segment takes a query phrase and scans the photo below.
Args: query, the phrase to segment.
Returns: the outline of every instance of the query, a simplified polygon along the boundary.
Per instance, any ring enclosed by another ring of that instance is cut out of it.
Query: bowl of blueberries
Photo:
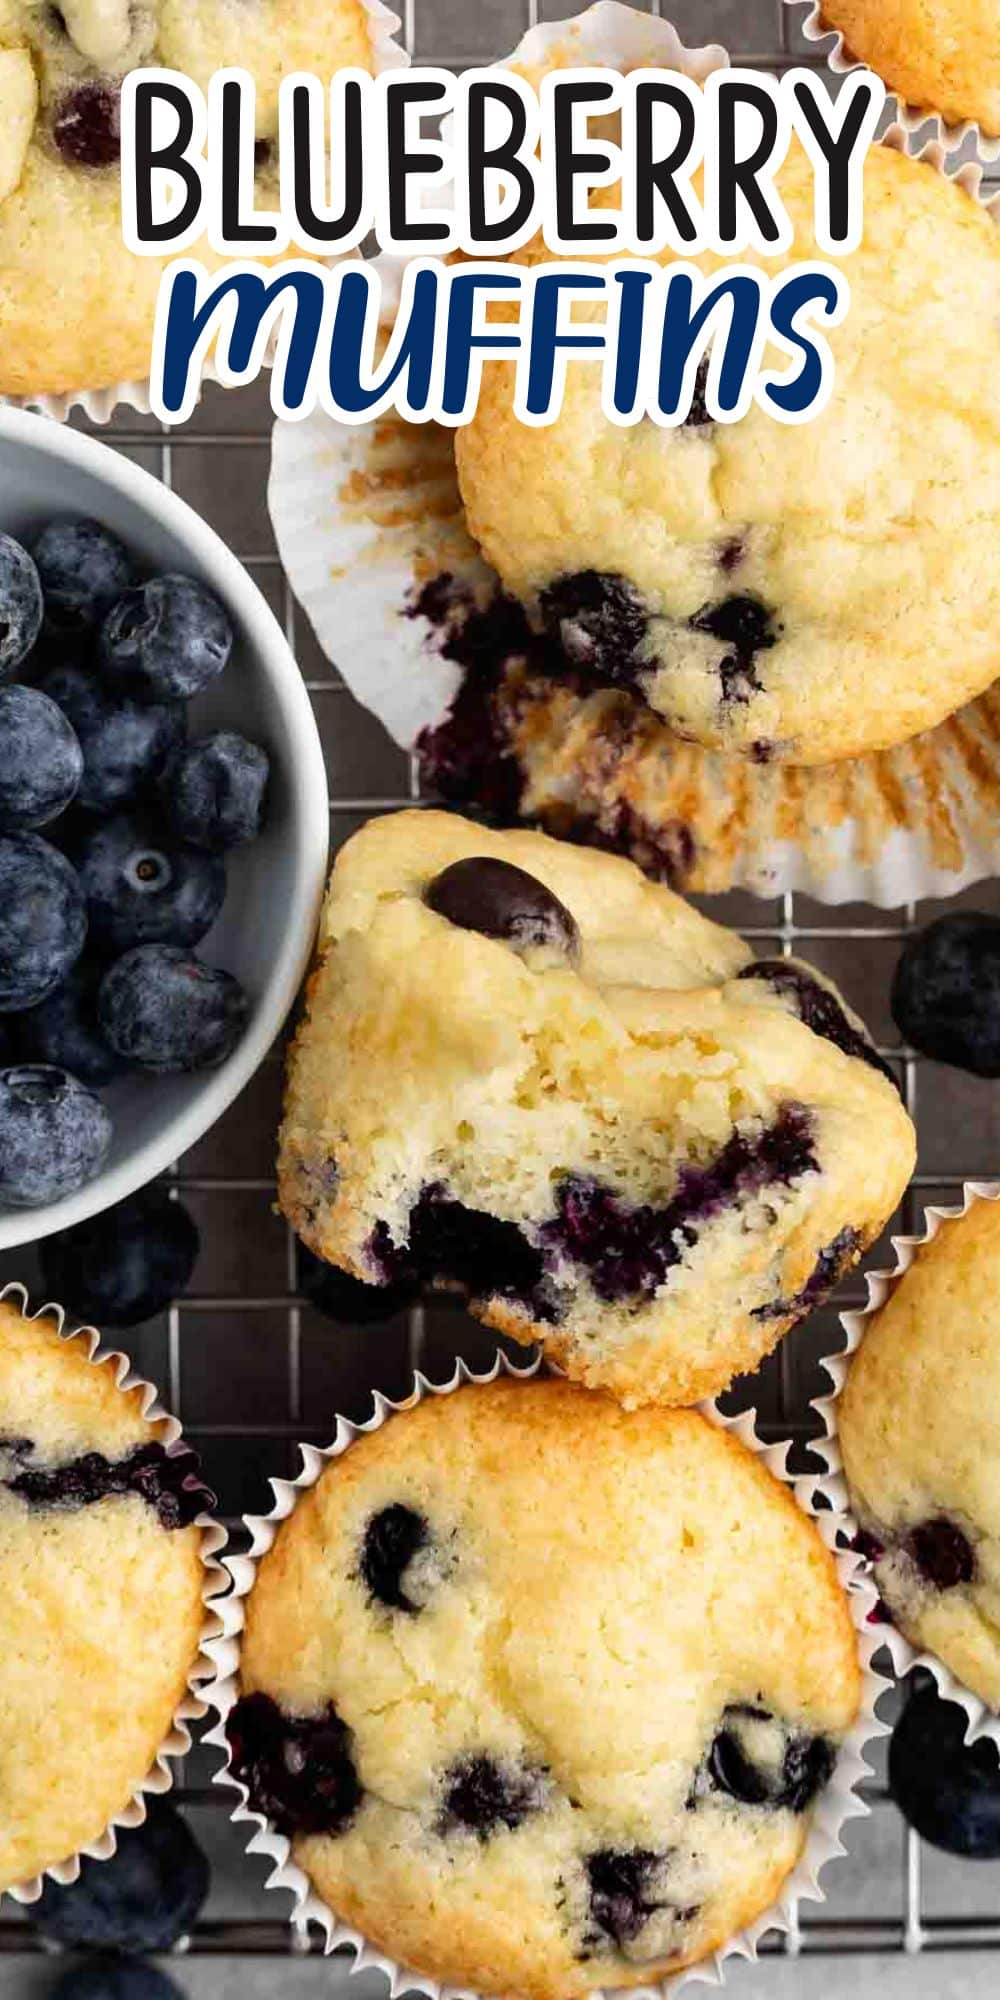
[[[309,696],[280,626],[247,572],[213,530],[153,476],[101,443],[38,416],[0,409],[0,1251],[65,1228],[110,1207],[164,1171],[221,1116],[271,1048],[295,999],[312,948],[327,862],[328,814],[324,761]]]

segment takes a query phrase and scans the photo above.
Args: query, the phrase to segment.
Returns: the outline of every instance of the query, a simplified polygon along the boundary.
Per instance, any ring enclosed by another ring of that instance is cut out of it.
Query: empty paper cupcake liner
[[[99,389],[79,389],[56,395],[0,396],[0,406],[29,409],[63,423],[79,411],[94,425],[103,425],[109,422],[119,408],[125,407],[145,416],[151,415],[148,380],[132,380]],[[361,0],[369,25],[373,74],[377,75],[409,64],[410,58],[396,37],[402,21],[383,0]],[[213,361],[209,358],[202,368],[201,383],[218,383],[220,379]]]
[[[206,1714],[205,1690],[215,1671],[210,1647],[224,1628],[216,1600],[229,1586],[229,1576],[218,1559],[228,1539],[224,1530],[206,1509],[194,1523],[201,1531],[201,1555],[204,1572],[202,1595],[205,1611],[199,1650],[188,1675],[187,1690],[149,1772],[98,1838],[44,1872],[3,1891],[21,1905],[37,1903],[47,1878],[63,1886],[77,1881],[83,1858],[105,1861],[116,1852],[118,1831],[138,1827],[146,1818],[146,1798],[169,1792],[175,1779],[170,1762],[186,1755],[191,1747],[190,1724]],[[62,1338],[85,1345],[91,1364],[110,1370],[120,1392],[141,1392],[139,1407],[144,1418],[159,1427],[159,1440],[170,1453],[182,1440],[182,1425],[161,1407],[155,1387],[134,1373],[126,1354],[103,1347],[98,1329],[84,1324],[67,1333],[68,1316],[60,1305],[48,1302],[32,1308],[24,1285],[15,1283],[0,1288],[0,1302],[12,1301],[25,1318],[53,1320]],[[214,1497],[205,1489],[206,1503]]]
[[[1000,137],[991,138],[983,134],[978,124],[970,120],[949,126],[941,116],[931,110],[907,105],[887,85],[890,100],[895,106],[899,124],[909,137],[931,126],[944,151],[952,154],[973,143],[981,159],[994,161],[1000,158]],[[842,34],[823,20],[822,0],[783,0],[786,6],[800,10],[805,6],[807,10],[800,24],[803,35],[809,43],[825,45],[826,62],[837,77],[868,66],[851,52]]]
[[[940,1229],[962,1218],[977,1201],[1000,1201],[1000,1182],[965,1182],[961,1206],[930,1206],[924,1212],[924,1227],[918,1234],[893,1236],[894,1267],[866,1273],[868,1296],[865,1307],[840,1314],[846,1337],[846,1348],[823,1364],[833,1383],[832,1393],[813,1404],[824,1423],[825,1437],[811,1446],[826,1462],[827,1473],[816,1485],[816,1492],[822,1494],[838,1520],[838,1544],[855,1544],[861,1529],[852,1508],[837,1437],[837,1403],[849,1373],[850,1360],[864,1341],[867,1321],[881,1309],[914,1261],[919,1248],[935,1239]],[[989,1736],[1000,1746],[1000,1717],[958,1679],[938,1657],[915,1647],[888,1617],[878,1597],[877,1641],[888,1649],[897,1675],[901,1678],[919,1666],[930,1671],[942,1696],[962,1706],[968,1719],[967,1739]],[[851,1588],[875,1589],[872,1564],[863,1558]]]
[[[322,1932],[325,1952],[348,1948],[355,1954],[354,1972],[376,1967],[388,1976],[392,1995],[418,1989],[432,2000],[458,2000],[459,1991],[393,1960],[348,1926],[318,1897],[304,1871],[292,1859],[290,1842],[249,1806],[247,1790],[231,1773],[225,1722],[239,1694],[239,1666],[245,1602],[253,1587],[258,1563],[274,1543],[279,1526],[293,1512],[301,1493],[316,1484],[328,1462],[346,1453],[356,1440],[413,1409],[428,1396],[448,1396],[464,1385],[490,1383],[502,1375],[522,1381],[545,1369],[539,1360],[520,1368],[499,1353],[490,1371],[477,1375],[460,1360],[449,1383],[436,1385],[417,1372],[411,1394],[396,1404],[377,1394],[372,1418],[359,1426],[338,1418],[333,1442],[327,1449],[301,1444],[302,1470],[295,1480],[271,1479],[275,1505],[267,1516],[245,1517],[251,1545],[248,1555],[226,1558],[234,1589],[220,1606],[222,1636],[208,1644],[217,1675],[206,1696],[220,1718],[204,1740],[225,1755],[215,1781],[238,1795],[233,1821],[254,1828],[247,1852],[266,1856],[273,1865],[266,1887],[286,1891],[291,1898],[290,1920],[304,1942],[313,1923]],[[833,1778],[817,1804],[804,1851],[773,1907],[702,1963],[641,1991],[665,2000],[689,1980],[722,1984],[729,1959],[755,1959],[760,1939],[769,1932],[795,1929],[800,1903],[825,1901],[819,1878],[827,1862],[846,1851],[841,1836],[847,1821],[869,1812],[857,1787],[872,1774],[863,1754],[867,1745],[887,1731],[876,1715],[876,1703],[890,1684],[871,1665],[883,1636],[870,1620],[878,1599],[858,1557],[838,1537],[839,1516],[826,1497],[817,1505],[815,1479],[792,1479],[787,1470],[788,1445],[766,1445],[757,1434],[753,1413],[728,1419],[707,1402],[701,1412],[761,1458],[771,1472],[790,1488],[833,1554],[855,1625],[862,1676],[862,1695],[858,1718],[840,1750]]]

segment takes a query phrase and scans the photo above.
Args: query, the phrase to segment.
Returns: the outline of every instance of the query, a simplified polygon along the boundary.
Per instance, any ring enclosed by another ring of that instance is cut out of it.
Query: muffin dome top
[[[987,135],[1000,135],[1000,27],[995,0],[823,0],[822,25],[840,31],[851,54],[874,69],[903,101],[923,111],[938,113],[948,125],[976,121]]]

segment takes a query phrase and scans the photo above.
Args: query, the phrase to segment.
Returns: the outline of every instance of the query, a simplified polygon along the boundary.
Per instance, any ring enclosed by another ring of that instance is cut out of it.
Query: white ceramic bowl
[[[0,1251],[9,1250],[100,1212],[162,1173],[210,1128],[242,1090],[277,1037],[295,998],[312,950],[327,863],[329,824],[324,761],[310,700],[280,626],[245,569],[211,528],[154,477],[108,447],[46,418],[0,408],[0,529],[28,539],[49,517],[90,515],[117,531],[147,572],[179,570],[203,579],[226,605],[237,636],[232,659],[224,674],[189,707],[192,733],[226,724],[263,743],[272,761],[266,826],[259,842],[229,857],[227,899],[220,919],[196,951],[239,977],[251,1000],[249,1021],[237,1049],[220,1068],[189,1076],[127,1078],[102,1093],[116,1125],[112,1148],[101,1174],[71,1197],[38,1209],[0,1210]]]

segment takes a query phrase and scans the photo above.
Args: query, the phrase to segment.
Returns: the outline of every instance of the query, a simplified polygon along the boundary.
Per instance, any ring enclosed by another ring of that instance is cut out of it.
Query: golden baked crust
[[[892,1084],[864,1059],[866,1044],[832,996],[857,1052],[847,1053],[803,1023],[789,987],[749,974],[750,949],[623,860],[524,831],[499,834],[447,813],[424,810],[373,820],[347,844],[334,867],[306,1020],[291,1051],[278,1168],[279,1205],[313,1252],[370,1282],[384,1282],[404,1267],[425,1226],[439,1226],[438,1200],[462,1204],[454,1225],[486,1239],[470,1252],[474,1312],[520,1342],[538,1341],[576,1380],[610,1388],[626,1402],[696,1402],[755,1365],[877,1235],[913,1171],[914,1131]],[[556,895],[580,929],[581,958],[528,959],[507,943],[447,921],[424,898],[444,867],[480,856],[515,864]],[[429,1257],[434,1276],[450,1267]]]
[[[932,1651],[987,1703],[1000,1709],[1000,1343],[996,1329],[996,1301],[1000,1288],[1000,1204],[977,1200],[963,1217],[942,1224],[933,1240],[921,1248],[881,1309],[869,1320],[838,1408],[838,1430],[853,1507],[880,1553],[875,1578],[894,1619],[915,1645]],[[927,1524],[944,1524],[941,1558],[920,1537]],[[964,1580],[962,1552],[949,1530],[957,1530],[971,1552],[972,1576]]]
[[[1000,136],[1000,14],[996,0],[822,0],[823,26],[840,31],[851,54],[871,67],[905,103],[921,111],[937,113],[948,125],[976,121],[987,136]]]
[[[706,1759],[724,1713],[746,1703],[769,1711],[757,1747],[821,1738],[836,1746],[857,1716],[860,1686],[856,1639],[832,1561],[811,1524],[761,1462],[694,1412],[623,1412],[607,1398],[550,1380],[466,1388],[393,1420],[331,1463],[280,1528],[248,1598],[240,1674],[243,1695],[266,1693],[289,1715],[313,1715],[332,1705],[345,1727],[362,1797],[344,1831],[293,1836],[293,1854],[336,1914],[405,1964],[450,1983],[545,2000],[655,1979],[712,1951],[772,1903],[806,1842],[810,1809],[744,1804],[708,1780]],[[428,1565],[417,1613],[388,1608],[373,1595],[360,1568],[372,1517],[402,1504],[426,1524]],[[607,1853],[661,1857],[663,1905],[618,1943],[588,1908],[587,1857]],[[513,1826],[474,1827],[447,1815],[449,1783],[471,1758],[535,1774],[538,1789]]]
[[[133,256],[122,242],[118,167],[68,163],[52,134],[74,91],[98,86],[115,94],[125,71],[147,64],[177,68],[204,88],[214,69],[237,64],[253,74],[257,88],[257,133],[262,142],[275,138],[280,76],[299,70],[330,75],[347,65],[372,70],[371,46],[363,0],[333,0],[318,9],[301,0],[143,0],[129,7],[114,0],[80,0],[65,9],[66,30],[60,29],[58,11],[39,0],[0,0],[0,393],[27,396],[103,387],[148,376],[156,298],[166,259]],[[274,160],[261,167],[262,190],[277,188]],[[204,243],[187,252],[214,267],[221,262]],[[87,53],[97,47],[107,51],[102,60]]]
[[[843,261],[853,300],[845,321],[828,336],[837,363],[834,392],[824,413],[806,425],[783,427],[755,406],[739,424],[616,428],[601,412],[599,372],[590,362],[570,361],[563,410],[553,427],[528,429],[513,418],[510,364],[489,362],[475,419],[456,434],[457,465],[469,526],[506,587],[541,618],[540,594],[558,585],[560,610],[591,574],[626,582],[643,635],[627,630],[616,661],[638,692],[680,732],[706,744],[803,765],[827,763],[904,741],[950,714],[1000,673],[1000,574],[995,558],[1000,512],[1000,387],[988,345],[968,338],[968,327],[994,324],[1000,312],[1000,236],[982,206],[930,166],[877,145],[865,161],[865,241]],[[750,664],[758,689],[742,674],[732,688],[721,670],[728,644],[687,622],[732,598],[756,600],[771,623]],[[790,262],[814,253],[811,170],[795,151],[777,178],[796,231]],[[536,241],[518,259],[546,255]]]
[[[65,1343],[51,1320],[27,1320],[10,1302],[0,1302],[0,1597],[3,1637],[0,1672],[0,1891],[64,1860],[98,1837],[147,1775],[169,1731],[197,1654],[203,1620],[200,1530],[193,1526],[167,1532],[153,1508],[135,1494],[109,1496],[91,1504],[29,1504],[9,1483],[23,1471],[62,1468],[94,1451],[117,1463],[135,1447],[157,1441],[162,1428],[142,1418],[141,1391],[119,1392],[110,1366],[92,1366],[81,1342]]]

